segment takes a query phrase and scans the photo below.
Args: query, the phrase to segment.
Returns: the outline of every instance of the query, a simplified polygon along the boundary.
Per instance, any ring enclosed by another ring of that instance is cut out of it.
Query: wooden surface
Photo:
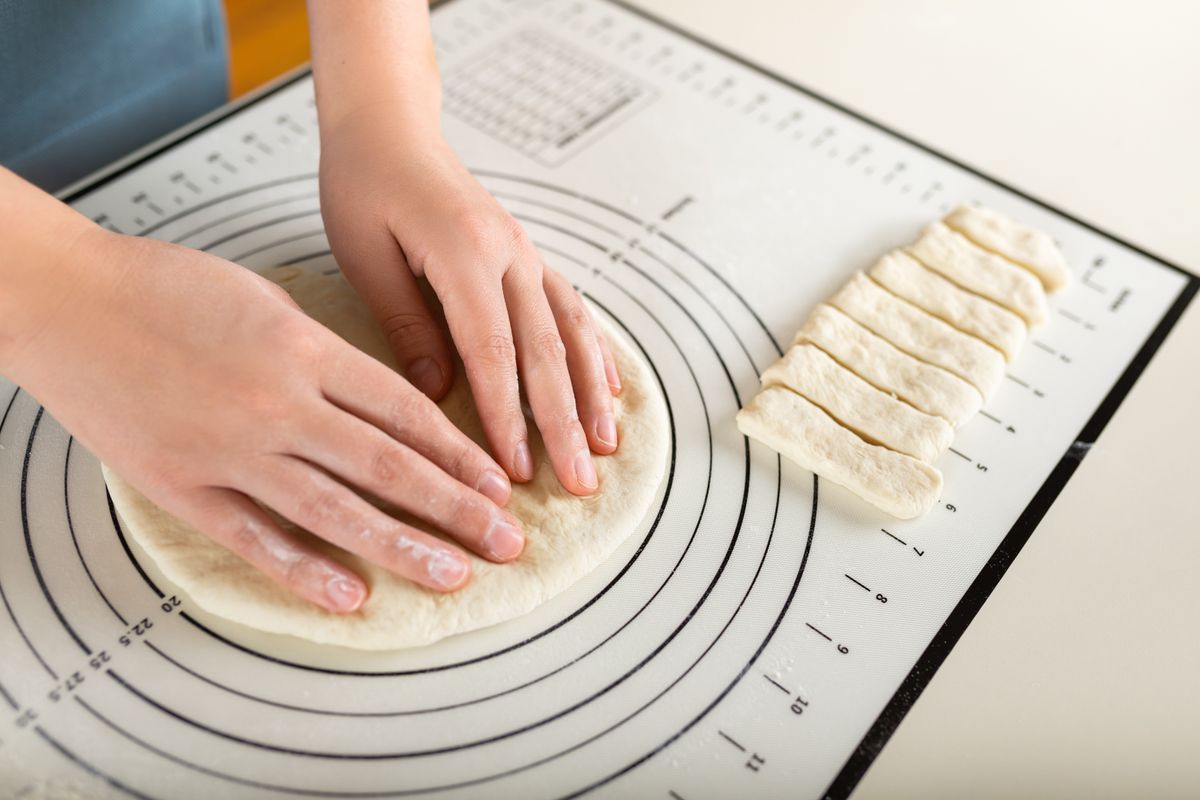
[[[230,99],[235,98],[288,70],[309,60],[310,55],[305,0],[225,0],[226,17],[230,41]]]

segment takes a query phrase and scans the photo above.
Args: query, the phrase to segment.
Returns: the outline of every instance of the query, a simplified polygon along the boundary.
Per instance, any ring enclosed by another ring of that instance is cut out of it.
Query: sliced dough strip
[[[945,420],[922,412],[879,390],[841,365],[814,345],[802,344],[791,348],[785,356],[773,364],[762,376],[763,387],[779,385],[797,392],[865,440],[931,463],[948,447],[953,438],[953,429]]]
[[[888,290],[959,329],[984,341],[1000,350],[1009,362],[1016,357],[1025,339],[1026,327],[1022,319],[1014,313],[980,296],[963,290],[940,275],[926,268],[918,261],[902,251],[894,251],[882,257],[869,271],[869,276]]]
[[[1049,292],[1060,289],[1070,284],[1070,271],[1064,256],[1048,234],[1021,224],[993,210],[969,205],[961,205],[944,218],[945,224],[963,235],[979,246],[1002,256],[1034,273]]]
[[[811,342],[865,380],[883,391],[890,392],[919,410],[945,419],[955,427],[962,425],[977,413],[983,403],[982,395],[974,386],[946,370],[926,363],[902,351],[832,306],[819,304],[798,333],[793,344]]]
[[[899,348],[927,362],[944,368],[963,378],[979,389],[986,402],[1003,378],[1005,363],[999,351],[968,335],[888,292],[859,271],[829,302]]]
[[[770,387],[757,394],[737,415],[738,428],[744,434],[759,441],[803,467],[845,487],[885,512],[902,519],[910,519],[926,513],[937,500],[942,489],[942,476],[939,471],[911,457],[867,443],[841,425],[819,408],[802,397],[782,387]]]
[[[908,248],[909,252],[925,265],[962,287],[985,297],[1017,313],[1031,326],[1044,322],[1048,314],[1045,293],[1039,280],[1027,270],[979,247],[941,222],[935,222],[928,226],[919,240]]]

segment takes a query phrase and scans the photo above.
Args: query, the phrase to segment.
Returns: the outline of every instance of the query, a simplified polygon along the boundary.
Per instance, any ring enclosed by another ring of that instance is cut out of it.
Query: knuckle
[[[297,503],[297,513],[300,519],[296,520],[306,527],[321,527],[326,520],[330,519],[338,500],[330,489],[314,487],[309,491],[304,492],[300,497]]]
[[[554,415],[552,423],[557,429],[573,436],[582,430],[576,407],[572,404],[570,408],[562,411]]]
[[[289,361],[311,374],[312,370],[320,368],[327,353],[326,340],[321,334],[321,329],[306,318],[298,320],[285,320],[274,328],[275,336],[274,345],[278,352],[286,353]]]
[[[557,330],[547,328],[536,333],[531,340],[531,345],[534,357],[545,362],[553,362],[562,361],[565,357],[566,349],[561,337]]]
[[[475,455],[471,447],[461,444],[455,446],[454,451],[448,460],[448,472],[457,478],[467,480],[475,477],[480,470],[477,468]]]
[[[459,212],[458,219],[460,233],[468,250],[481,260],[501,263],[506,265],[535,250],[523,226],[513,217],[506,213],[481,212],[471,209]]]
[[[508,367],[515,362],[515,348],[510,335],[506,332],[494,330],[485,335],[479,345],[477,353],[487,366],[500,367]]]
[[[591,330],[591,315],[578,297],[573,297],[573,299],[566,304],[562,311],[563,319],[567,326],[574,330],[580,331],[585,334]]]
[[[524,255],[533,250],[532,244],[523,226],[514,217],[507,213],[501,213],[494,219],[492,226],[495,232],[494,236],[512,256]]]
[[[260,285],[262,290],[266,293],[274,300],[282,303],[290,309],[300,310],[300,306],[296,303],[289,292],[284,287],[273,281],[263,280]]]
[[[432,322],[426,315],[416,311],[401,311],[384,318],[381,322],[381,326],[389,342],[394,345],[415,342],[423,343],[429,339],[435,332]]]
[[[385,423],[387,427],[387,432],[393,435],[401,435],[421,424],[421,404],[414,401],[412,397],[406,393],[393,400],[385,416]]]
[[[482,213],[473,207],[464,207],[454,212],[452,216],[462,244],[472,253],[479,256],[484,256],[494,253],[502,238],[497,232],[491,218],[491,214]]]
[[[260,547],[259,526],[249,517],[239,515],[228,520],[223,533],[223,537],[233,551],[247,557],[252,557]]]
[[[394,446],[384,446],[377,449],[371,458],[368,467],[367,477],[372,486],[379,487],[390,486],[402,471],[401,459]]]
[[[275,431],[287,432],[293,426],[295,411],[289,402],[285,401],[283,393],[274,387],[255,384],[240,388],[232,393],[236,406],[245,414],[248,419],[265,421],[265,426],[268,432]]]
[[[467,492],[455,491],[447,502],[447,521],[451,527],[459,531],[467,531],[480,520],[480,513],[479,506]]]

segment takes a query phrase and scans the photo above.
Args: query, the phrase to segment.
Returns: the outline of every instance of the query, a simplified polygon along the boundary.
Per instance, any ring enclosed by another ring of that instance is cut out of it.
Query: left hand
[[[387,103],[357,109],[323,132],[320,177],[322,213],[332,249],[344,273],[377,317],[407,378],[434,400],[442,398],[453,381],[454,362],[442,331],[426,305],[416,279],[426,277],[443,306],[450,333],[462,358],[492,453],[513,480],[528,481],[534,472],[519,387],[523,385],[556,476],[565,488],[578,496],[594,493],[598,483],[590,452],[606,454],[616,450],[618,438],[611,398],[621,387],[614,361],[591,314],[567,279],[544,264],[522,228],[472,176],[439,133],[428,127],[418,132],[400,123]]]

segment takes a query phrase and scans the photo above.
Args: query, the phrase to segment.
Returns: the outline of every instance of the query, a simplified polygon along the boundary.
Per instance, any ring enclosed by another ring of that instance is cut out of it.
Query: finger
[[[323,539],[414,582],[437,591],[454,591],[467,583],[471,573],[470,563],[458,548],[390,517],[316,467],[292,456],[277,455],[258,461],[258,469],[248,470],[243,479],[250,493],[289,520]]]
[[[610,391],[613,396],[619,395],[622,387],[619,372],[605,336],[595,316],[589,309],[589,315],[603,358],[606,378]]]
[[[371,310],[384,332],[399,365],[410,382],[433,400],[441,399],[451,386],[454,366],[452,356],[442,330],[431,313],[400,246],[386,230],[377,231],[373,226],[371,231],[337,243],[338,258],[349,281]]]
[[[566,361],[575,395],[576,407],[591,449],[599,453],[611,453],[617,448],[618,432],[613,411],[612,394],[605,372],[605,366],[592,317],[579,295],[567,280],[554,270],[544,267],[543,283],[548,301],[566,350]]]
[[[316,420],[300,455],[357,487],[435,526],[481,555],[496,561],[507,561],[517,557],[524,547],[524,537],[516,520],[485,497],[460,483],[430,461],[362,420],[330,406],[328,416]]]
[[[235,553],[288,590],[329,611],[344,614],[356,611],[367,598],[368,590],[362,579],[347,567],[309,547],[288,533],[260,507],[243,494],[230,489],[210,487],[202,490],[182,516],[217,542]]]
[[[566,361],[566,350],[543,286],[540,261],[527,266],[517,265],[509,269],[504,278],[505,295],[512,320],[521,374],[534,418],[542,435],[550,461],[561,484],[569,491],[578,495],[591,495],[599,484],[586,437],[579,420],[571,378]]]
[[[465,283],[453,286],[435,286],[444,306],[452,337],[462,357],[474,398],[492,453],[514,480],[527,481],[533,477],[534,468],[525,419],[521,407],[515,350],[503,288],[485,280],[468,279]]]
[[[342,348],[338,356],[330,363],[322,377],[322,393],[333,404],[373,425],[397,441],[407,445],[466,486],[473,488],[499,505],[506,504],[511,494],[511,486],[505,473],[485,451],[449,421],[435,403],[409,385],[389,368],[354,348]]]

